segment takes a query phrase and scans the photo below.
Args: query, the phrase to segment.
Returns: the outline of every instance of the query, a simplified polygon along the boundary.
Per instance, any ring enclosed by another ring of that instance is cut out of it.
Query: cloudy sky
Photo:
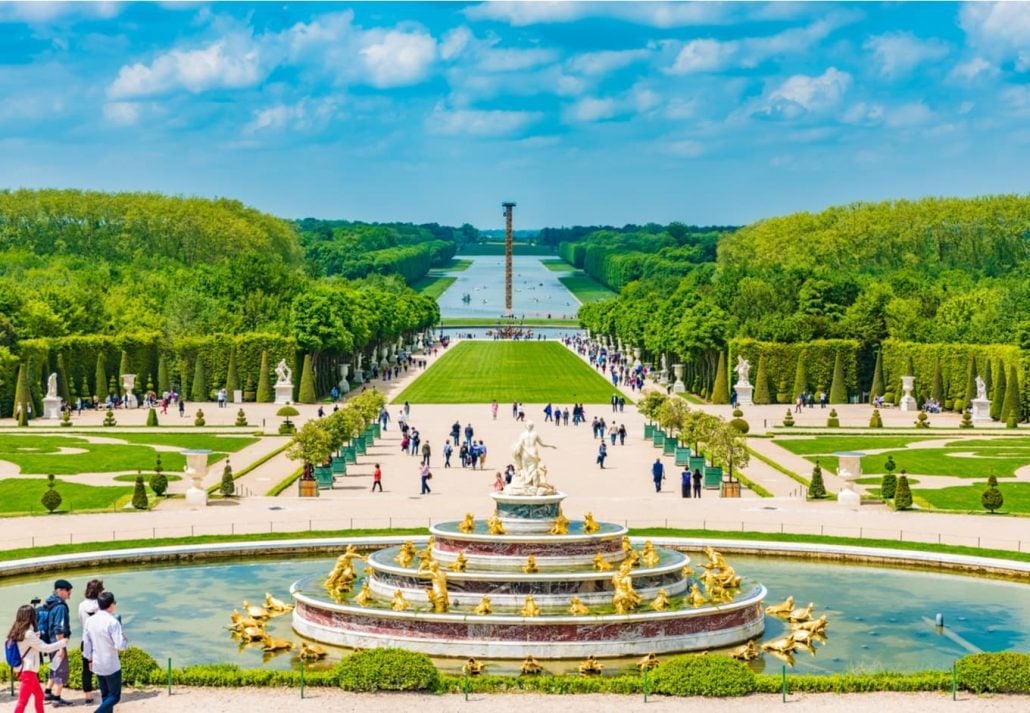
[[[682,221],[695,224],[743,224],[763,217],[863,200],[1030,192],[1030,3],[690,3],[552,2],[428,3],[0,3],[0,187],[69,187],[231,197],[277,215],[500,226],[502,200],[517,200],[516,226]]]

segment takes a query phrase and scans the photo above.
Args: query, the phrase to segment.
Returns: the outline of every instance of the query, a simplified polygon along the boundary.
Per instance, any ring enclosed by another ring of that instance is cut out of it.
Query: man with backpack
[[[59,579],[55,582],[53,594],[37,609],[37,625],[42,642],[51,644],[71,637],[70,616],[67,600],[71,597],[72,584],[64,579]],[[69,670],[67,655],[63,649],[51,654],[51,661],[49,675],[44,698],[56,707],[73,704],[60,697],[68,680]]]

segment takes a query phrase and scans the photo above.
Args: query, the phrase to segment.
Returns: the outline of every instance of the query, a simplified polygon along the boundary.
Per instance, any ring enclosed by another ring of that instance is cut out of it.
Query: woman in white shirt
[[[38,675],[41,653],[51,653],[65,649],[68,639],[61,639],[52,644],[46,644],[41,641],[35,629],[37,621],[35,608],[30,605],[23,605],[18,608],[15,621],[8,634],[8,638],[17,642],[23,665],[17,669],[20,683],[18,701],[14,713],[24,713],[30,697],[34,697],[35,713],[44,713],[43,692]]]
[[[92,579],[86,585],[84,594],[85,598],[79,605],[78,612],[82,631],[85,631],[88,620],[98,609],[97,597],[104,591],[103,581],[99,579]],[[89,704],[93,702],[94,677],[89,665],[89,660],[84,658],[82,669],[82,690],[85,696],[85,703]]]

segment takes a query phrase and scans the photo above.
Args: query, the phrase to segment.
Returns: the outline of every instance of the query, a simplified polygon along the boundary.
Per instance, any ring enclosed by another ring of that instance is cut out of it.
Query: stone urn
[[[680,363],[677,363],[672,365],[675,377],[675,381],[672,388],[674,393],[682,393],[686,391],[684,381],[683,383],[684,368],[684,364]]]
[[[203,481],[206,476],[208,468],[208,457],[213,451],[205,449],[182,450],[187,462],[184,472],[186,477],[191,479],[192,483],[186,493],[186,503],[193,507],[203,507],[207,505],[208,497],[207,491],[203,485]]]

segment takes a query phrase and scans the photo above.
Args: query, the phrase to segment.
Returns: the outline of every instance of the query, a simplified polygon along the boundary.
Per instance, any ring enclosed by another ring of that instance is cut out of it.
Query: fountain
[[[561,509],[566,495],[549,483],[538,452],[544,444],[530,422],[512,451],[517,474],[503,491],[493,494],[494,514],[487,520],[473,518],[436,524],[420,552],[412,542],[371,552],[363,563],[349,550],[339,560],[326,588],[318,575],[296,581],[290,590],[295,602],[292,626],[299,634],[319,642],[358,648],[389,645],[441,656],[513,659],[529,656],[545,659],[622,656],[709,649],[744,642],[763,633],[765,586],[736,578],[708,580],[711,570],[705,576],[708,601],[687,603],[690,586],[698,583],[685,553],[646,546],[642,553],[633,549],[623,525],[595,521],[589,512],[582,520],[568,520]]]

